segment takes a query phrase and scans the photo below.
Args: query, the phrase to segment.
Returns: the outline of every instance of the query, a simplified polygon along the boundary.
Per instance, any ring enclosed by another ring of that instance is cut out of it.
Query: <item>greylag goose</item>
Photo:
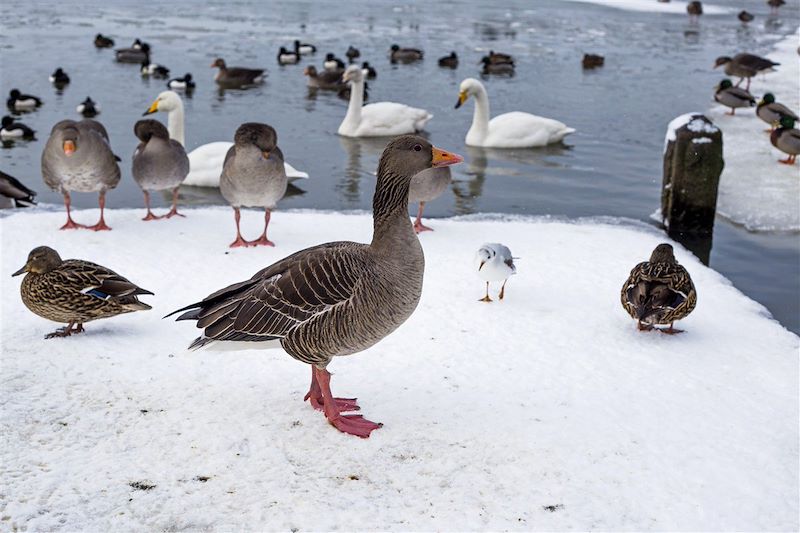
[[[795,121],[792,117],[786,116],[782,116],[779,123],[780,127],[772,132],[770,139],[773,146],[788,155],[787,159],[779,160],[781,164],[794,165],[798,154],[800,154],[800,130],[794,128]]]
[[[373,208],[374,231],[371,243],[339,242],[327,243],[297,252],[258,272],[250,279],[231,285],[173,313],[183,313],[176,320],[193,320],[204,333],[190,344],[190,348],[197,348],[218,341],[263,342],[265,347],[279,343],[290,356],[312,366],[311,386],[305,397],[315,409],[322,410],[327,420],[340,431],[364,438],[381,426],[358,415],[345,415],[341,412],[359,409],[356,399],[334,398],[329,384],[331,375],[326,368],[333,358],[363,351],[378,342],[397,328],[412,314],[420,299],[424,270],[423,251],[407,216],[409,187],[413,176],[428,168],[459,163],[463,158],[431,146],[425,139],[415,136],[400,136],[391,141],[380,158]]]
[[[640,331],[653,330],[655,325],[664,325],[669,324],[669,328],[658,330],[668,334],[679,333],[683,330],[673,329],[673,323],[687,316],[695,308],[697,295],[689,273],[676,261],[671,244],[662,243],[654,249],[649,260],[638,264],[633,268],[621,291],[621,302],[623,307],[633,319],[637,320],[637,326]]]
[[[298,40],[294,40],[294,48],[295,52],[301,55],[307,55],[312,54],[316,52],[316,47],[312,44],[306,43],[302,43]]]
[[[61,67],[58,67],[50,76],[48,80],[58,88],[62,88],[66,85],[70,83],[70,77],[65,73]]]
[[[149,61],[150,47],[148,43],[141,43],[137,38],[132,47],[120,49],[116,50],[115,56],[117,62],[124,63],[131,63],[140,64],[144,61]]]
[[[423,171],[413,177],[410,185],[409,196],[409,203],[419,203],[417,217],[413,225],[415,232],[420,233],[424,231],[433,231],[433,229],[423,224],[422,220],[425,204],[439,197],[448,187],[452,181],[451,171],[449,167],[434,167]]]
[[[348,63],[350,64],[354,63],[356,59],[360,57],[360,51],[352,46],[353,45],[350,45],[347,50],[345,54],[345,55],[348,59]]]
[[[280,199],[285,195],[288,181],[284,165],[283,155],[277,144],[277,132],[269,125],[257,123],[245,123],[238,127],[234,137],[234,144],[227,153],[220,179],[220,191],[222,195],[234,209],[237,235],[235,241],[229,247],[254,246],[262,245],[275,246],[267,237],[267,232],[272,210]],[[261,207],[265,209],[265,219],[264,230],[258,240],[245,242],[240,233],[240,207]]]
[[[746,90],[738,87],[734,87],[730,79],[723,79],[717,87],[714,97],[715,101],[720,103],[727,107],[732,108],[728,115],[735,115],[735,108],[750,107],[754,106],[756,102],[754,97]]]
[[[214,79],[219,84],[224,86],[237,87],[256,84],[264,80],[264,69],[254,69],[239,67],[234,67],[228,68],[225,62],[222,58],[217,58],[210,67],[219,69]]]
[[[181,78],[174,78],[168,81],[167,87],[173,90],[181,90],[189,92],[195,88],[195,83],[193,80],[191,73],[187,73]]]
[[[489,286],[490,282],[503,282],[498,297],[499,301],[504,299],[504,291],[508,278],[516,273],[516,268],[512,254],[509,248],[502,244],[498,243],[485,243],[478,250],[475,255],[475,264],[477,267],[477,274],[486,284],[486,295],[478,301],[490,303],[492,300],[489,295]]]
[[[89,97],[88,97],[80,104],[76,107],[76,111],[84,117],[87,118],[92,118],[100,113],[100,106]]]
[[[688,3],[686,7],[687,12],[689,16],[690,24],[696,24],[703,13],[703,8],[701,2],[697,0],[693,0]]]
[[[456,52],[452,51],[449,55],[441,57],[438,61],[438,65],[441,67],[454,69],[458,67],[459,61]]]
[[[391,63],[409,63],[424,59],[424,54],[421,50],[413,48],[401,48],[398,44],[393,44],[390,49],[390,59]]]
[[[25,265],[11,276],[16,276],[27,273],[22,282],[20,290],[24,305],[35,314],[48,320],[69,324],[44,338],[64,337],[83,332],[83,324],[89,321],[112,317],[124,313],[152,309],[149,305],[139,301],[137,296],[154,293],[141,288],[108,268],[83,260],[63,260],[55,250],[46,246],[40,246],[30,251]]]
[[[324,70],[320,74],[312,64],[304,69],[304,75],[308,77],[308,81],[307,82],[309,87],[327,90],[334,90],[338,91],[346,86],[342,78],[343,71],[337,70]]]
[[[70,120],[64,120],[54,125],[42,154],[41,165],[44,182],[52,189],[62,193],[67,213],[67,221],[61,229],[71,229],[84,228],[96,231],[112,229],[104,222],[105,195],[107,190],[115,188],[120,179],[119,159],[112,152],[106,130],[100,123],[91,119],[84,119],[78,122]],[[79,225],[72,220],[70,210],[70,191],[99,193],[100,219],[94,226]]]
[[[747,80],[745,89],[749,90],[751,78],[758,74],[773,71],[775,66],[780,64],[767,59],[753,54],[745,53],[741,53],[736,55],[732,58],[728,56],[721,56],[716,59],[714,69],[724,64],[724,72],[728,75],[740,78],[736,85],[738,87],[745,78]]]
[[[180,185],[189,173],[190,166],[189,160],[183,147],[178,141],[170,139],[168,130],[163,124],[155,120],[147,119],[137,121],[134,128],[135,135],[141,141],[134,153],[132,163],[132,172],[134,179],[143,191],[147,212],[143,220],[147,221],[176,216],[185,216],[177,212],[178,191]],[[168,214],[161,216],[156,216],[151,212],[149,191],[168,190],[172,190],[172,205]]]
[[[277,55],[277,61],[279,65],[295,64],[299,62],[301,57],[299,53],[295,51],[293,52],[288,51],[285,47],[281,47]]]
[[[362,70],[366,71],[365,76],[368,79],[374,79],[377,77],[377,73],[375,69],[371,66],[369,62],[366,61],[362,63]]]
[[[27,187],[18,180],[4,172],[0,171],[0,198],[3,202],[0,202],[0,207],[4,208],[13,207],[26,207],[36,205],[34,198],[37,193]]]
[[[114,46],[114,40],[99,33],[95,36],[94,45],[98,48],[109,48]]]
[[[21,93],[18,89],[12,89],[9,94],[9,98],[7,100],[7,107],[13,111],[21,111],[34,109],[42,105],[42,100],[35,96]]]
[[[775,101],[775,96],[771,93],[766,93],[759,102],[756,109],[756,115],[763,121],[770,125],[769,133],[771,133],[779,122],[782,116],[788,116],[792,118],[796,121],[800,120],[800,117],[784,105]]]
[[[26,125],[20,122],[17,122],[12,116],[4,116],[2,119],[0,131],[0,138],[4,140],[22,139],[29,140],[35,140],[35,131]]]

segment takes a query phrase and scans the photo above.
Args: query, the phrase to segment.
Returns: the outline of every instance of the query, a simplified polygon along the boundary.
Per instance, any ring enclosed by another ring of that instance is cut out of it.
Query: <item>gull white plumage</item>
[[[503,282],[498,297],[501,301],[504,297],[504,291],[507,280],[512,275],[516,274],[516,267],[514,263],[514,258],[509,248],[502,244],[498,243],[485,243],[476,251],[474,262],[477,269],[478,276],[486,282],[486,295],[478,301],[489,302],[493,301],[489,295],[489,282]]]

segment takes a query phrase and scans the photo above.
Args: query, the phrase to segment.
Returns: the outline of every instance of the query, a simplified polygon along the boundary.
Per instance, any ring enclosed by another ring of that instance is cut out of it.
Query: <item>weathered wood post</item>
[[[687,114],[676,118],[669,125],[665,142],[661,204],[662,221],[669,235],[689,248],[706,264],[709,260],[717,200],[719,180],[724,164],[722,146],[722,132],[703,114]]]

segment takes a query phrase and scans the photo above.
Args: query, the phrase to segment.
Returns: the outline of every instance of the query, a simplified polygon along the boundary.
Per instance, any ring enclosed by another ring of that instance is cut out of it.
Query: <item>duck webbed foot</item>
[[[46,335],[45,338],[46,339],[71,336],[73,333],[77,334],[85,331],[83,327],[80,323],[76,325],[74,323],[70,323],[66,326],[58,329],[56,331]]]

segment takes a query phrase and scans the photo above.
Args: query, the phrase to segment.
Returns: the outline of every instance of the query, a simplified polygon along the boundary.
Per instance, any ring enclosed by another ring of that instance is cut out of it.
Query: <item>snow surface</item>
[[[666,152],[667,146],[670,141],[675,141],[677,137],[677,131],[685,125],[691,131],[695,132],[716,133],[720,129],[700,118],[704,114],[693,112],[681,115],[672,120],[668,125],[664,143],[664,152]],[[705,138],[709,140],[705,142],[711,142],[711,139]],[[694,143],[699,140],[693,139]]]
[[[229,251],[234,225],[229,208],[185,209],[186,219],[141,223],[142,210],[111,210],[106,213],[112,232],[58,231],[65,214],[35,210],[2,217],[2,345],[0,529],[91,531],[266,530],[798,530],[798,338],[769,317],[768,312],[676,244],[676,255],[691,273],[700,295],[697,310],[678,325],[688,332],[675,336],[639,332],[619,304],[619,291],[631,268],[666,238],[648,225],[610,220],[567,221],[512,218],[437,219],[428,222],[437,231],[421,235],[427,262],[423,297],[416,313],[399,330],[369,351],[333,362],[333,392],[358,397],[367,417],[385,423],[368,441],[338,433],[302,399],[309,382],[309,369],[280,351],[186,352],[198,330],[160,317],[299,249],[333,239],[370,240],[370,215],[278,211],[273,215],[270,235],[278,247]],[[18,293],[20,278],[10,278],[34,245],[53,245],[65,258],[78,257],[102,263],[157,294],[144,299],[155,309],[88,324],[86,334],[65,339],[42,340],[56,326],[25,310]],[[519,258],[503,302],[479,303],[483,288],[471,261],[476,248],[486,241],[501,241]],[[242,215],[246,237],[260,232],[261,215],[250,210]],[[74,213],[78,221],[95,221],[96,209]]]
[[[787,155],[772,146],[767,131],[768,125],[755,116],[755,109],[738,109],[734,117],[725,114],[729,109],[716,104],[707,115],[723,130],[723,152],[725,164],[719,187],[718,213],[732,221],[752,231],[800,231],[800,165],[788,166],[777,163],[778,159],[784,159]],[[776,71],[752,80],[750,91],[758,100],[767,92],[772,92],[777,100],[796,112],[800,112],[800,57],[797,52],[800,30],[779,42],[773,52],[766,56],[780,64]]]
[[[655,0],[561,0],[566,1],[589,3],[624,10],[638,12],[654,12],[687,15],[687,8],[688,2],[685,1],[673,0],[669,2],[658,2]],[[732,13],[734,10],[727,7],[710,4],[703,2],[703,12],[707,15],[719,15]]]

